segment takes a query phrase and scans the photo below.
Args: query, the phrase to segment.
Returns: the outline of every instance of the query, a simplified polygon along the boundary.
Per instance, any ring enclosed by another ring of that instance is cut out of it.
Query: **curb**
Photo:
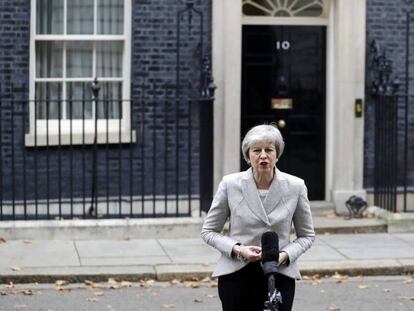
[[[102,267],[94,268],[86,267],[33,269],[14,272],[15,271],[8,272],[6,271],[0,272],[0,283],[5,284],[11,282],[16,284],[21,283],[53,283],[59,280],[64,280],[70,283],[81,283],[87,280],[95,282],[106,282],[109,278],[113,278],[119,281],[124,281],[137,282],[142,280],[153,279],[159,281],[171,281],[175,279],[184,280],[198,280],[211,276],[214,265],[194,264],[187,264],[183,265],[132,266],[124,267]],[[370,276],[401,275],[414,274],[414,259],[406,263],[397,260],[378,260],[380,261],[338,262],[328,262],[322,268],[320,263],[306,263],[302,264],[301,271],[302,276],[312,276],[316,275],[325,276],[329,276],[337,274],[352,276]]]

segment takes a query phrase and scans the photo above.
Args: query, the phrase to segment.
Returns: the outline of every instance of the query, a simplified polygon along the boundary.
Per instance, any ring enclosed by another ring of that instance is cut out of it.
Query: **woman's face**
[[[269,173],[273,172],[273,169],[277,161],[277,154],[275,145],[273,143],[263,142],[259,142],[252,145],[249,149],[249,157],[250,163],[254,171],[260,174],[265,173]]]

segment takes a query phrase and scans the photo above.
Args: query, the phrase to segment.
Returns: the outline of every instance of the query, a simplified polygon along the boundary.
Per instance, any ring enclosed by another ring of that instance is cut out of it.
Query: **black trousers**
[[[264,303],[267,299],[267,278],[264,274],[259,262],[250,263],[240,270],[230,274],[221,276],[218,279],[218,289],[219,295],[222,305],[223,311],[263,311],[264,307]],[[275,279],[276,287],[281,293],[283,303],[279,307],[279,311],[290,311],[292,307],[295,291],[295,280],[280,274],[277,274]]]

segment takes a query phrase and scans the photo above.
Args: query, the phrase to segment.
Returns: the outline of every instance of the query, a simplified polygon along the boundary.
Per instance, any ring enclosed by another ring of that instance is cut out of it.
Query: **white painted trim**
[[[293,25],[299,25],[297,26],[303,25],[308,26],[315,25],[313,26],[322,25],[329,25],[329,18],[311,18],[289,17],[261,17],[243,16],[242,23],[244,25],[288,25],[286,26]]]
[[[344,193],[362,193],[363,159],[363,119],[355,120],[353,113],[353,106],[355,98],[364,98],[364,84],[365,26],[366,0],[332,0],[329,7],[329,14],[327,19],[308,19],[280,18],[253,18],[241,16],[241,1],[231,0],[213,0],[213,73],[217,88],[214,117],[214,185],[217,186],[223,175],[233,171],[239,170],[240,148],[240,128],[236,128],[235,124],[240,127],[241,53],[241,37],[239,33],[242,24],[299,25],[327,25],[326,81],[326,141],[325,198],[329,201],[334,201],[336,205],[343,205]]]
[[[118,41],[127,40],[128,36],[124,35],[95,35],[91,34],[85,35],[46,35],[43,34],[39,35],[34,35],[34,39],[37,41]],[[127,1],[131,1],[129,0],[124,0]]]
[[[327,36],[326,45],[327,43],[326,64],[326,100],[325,121],[326,125],[325,128],[326,132],[325,137],[325,201],[331,201],[331,192],[333,181],[333,156],[334,134],[334,109],[333,109],[335,101],[335,84],[334,79],[335,75],[334,52],[335,47],[334,36],[334,18],[335,20],[334,11],[334,5],[330,5],[329,20],[329,25],[326,32]]]
[[[30,28],[30,32],[29,55],[29,99],[34,99],[35,90],[34,79],[36,72],[35,44],[35,40],[34,39],[36,31],[36,0],[31,0],[31,5]],[[29,106],[29,133],[34,133],[35,115],[35,106],[34,102],[30,101]]]
[[[132,7],[131,0],[124,0],[124,33],[121,35],[96,35],[96,17],[95,20],[94,34],[90,35],[66,35],[66,0],[64,0],[64,34],[60,35],[40,35],[36,34],[36,0],[31,0],[31,25],[30,38],[29,91],[30,108],[29,115],[30,124],[29,127],[29,132],[25,137],[25,146],[34,146],[34,135],[38,139],[37,146],[46,145],[46,127],[39,125],[43,122],[39,119],[35,130],[35,108],[33,99],[35,95],[35,82],[62,82],[93,81],[94,77],[84,78],[67,78],[65,73],[66,69],[65,55],[63,55],[63,78],[36,78],[35,41],[88,41],[92,42],[101,41],[118,41],[123,42],[124,46],[123,53],[123,59],[122,78],[100,78],[100,81],[123,82],[122,95],[123,99],[122,108],[123,113],[121,121],[117,120],[109,120],[108,123],[116,122],[116,129],[109,127],[107,131],[106,126],[99,126],[97,130],[103,133],[98,133],[98,143],[106,143],[106,132],[110,131],[110,143],[119,143],[119,134],[123,138],[121,143],[136,142],[135,131],[133,131],[132,140],[130,131],[131,127],[131,109],[129,100],[131,91],[130,89],[131,73],[131,45]],[[49,145],[59,144],[59,126],[56,120],[51,120],[49,123]],[[69,139],[70,135],[69,120],[61,120],[61,145],[70,143]],[[87,138],[94,135],[94,131],[91,132],[90,126],[94,123],[91,119],[85,120],[85,130],[85,144],[93,143],[93,139]],[[75,134],[73,144],[82,144],[81,138],[75,138]],[[96,63],[96,48],[94,43],[93,63]],[[96,2],[95,0],[94,16],[97,12]],[[66,97],[65,88],[63,88],[63,96]],[[76,120],[71,122],[74,126]],[[98,123],[103,122],[98,119]],[[72,131],[76,128],[72,126]],[[95,72],[95,65],[93,69]],[[121,128],[119,132],[119,125]]]
[[[124,53],[123,57],[122,76],[124,78],[123,89],[123,98],[129,100],[131,92],[130,88],[131,86],[131,71],[132,67],[131,54],[132,30],[132,5],[131,0],[125,0],[124,17],[124,36],[125,36],[123,53]],[[131,110],[131,105],[126,105],[128,106],[123,106],[124,111],[128,115],[128,119],[124,127],[130,130]]]
[[[92,82],[94,78],[92,77],[87,77],[83,78],[36,78],[36,82]],[[99,82],[108,82],[106,81],[113,82],[121,82],[125,79],[121,78],[115,78],[101,77],[103,78],[99,78]]]
[[[58,133],[49,133],[49,136],[46,132],[38,130],[38,133],[30,133],[25,135],[25,147],[39,147],[50,146],[81,145],[94,144],[95,136],[94,131],[89,130],[84,133],[74,132],[71,135],[69,131],[61,131],[60,138]],[[123,130],[119,131],[113,131],[109,130],[108,132],[104,131],[100,126],[97,135],[97,144],[115,144],[136,143],[136,132],[134,129],[132,132]]]

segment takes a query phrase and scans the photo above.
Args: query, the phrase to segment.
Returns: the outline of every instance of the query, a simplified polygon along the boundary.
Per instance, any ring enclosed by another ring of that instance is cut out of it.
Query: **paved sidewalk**
[[[0,282],[52,282],[58,279],[65,279],[75,283],[87,279],[102,281],[110,277],[133,281],[145,278],[152,278],[160,280],[170,280],[176,278],[204,277],[210,275],[219,256],[218,252],[203,243],[199,237],[192,238],[101,240],[11,240],[0,244]],[[336,272],[351,275],[382,275],[414,273],[414,233],[391,234],[383,233],[373,234],[352,234],[318,235],[312,248],[299,259],[299,264],[303,274],[332,274]]]

